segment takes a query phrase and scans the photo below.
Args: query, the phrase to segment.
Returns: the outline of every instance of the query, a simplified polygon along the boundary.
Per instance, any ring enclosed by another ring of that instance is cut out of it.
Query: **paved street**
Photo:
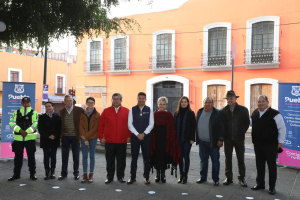
[[[154,174],[151,174],[151,184],[147,186],[143,184],[142,169],[142,160],[140,156],[138,164],[137,182],[131,185],[123,184],[115,181],[108,185],[104,184],[106,178],[105,163],[105,157],[103,153],[96,153],[96,166],[94,179],[94,183],[90,184],[87,183],[83,184],[73,179],[72,170],[72,162],[69,162],[69,175],[67,179],[60,181],[56,179],[46,181],[43,179],[44,175],[42,150],[38,147],[36,155],[37,163],[37,171],[38,181],[30,181],[26,159],[24,162],[21,177],[21,179],[8,183],[7,178],[12,175],[13,167],[13,161],[4,162],[0,160],[0,199],[59,199],[108,199],[112,200],[123,199],[153,199],[157,200],[162,199],[201,199],[205,200],[220,199],[215,195],[221,195],[223,199],[229,199],[233,200],[246,199],[246,197],[251,197],[255,199],[270,200],[279,199],[283,200],[292,199],[300,199],[300,181],[299,170],[291,169],[278,166],[277,194],[274,196],[269,195],[267,190],[253,191],[249,188],[255,184],[256,172],[253,150],[251,143],[251,138],[247,135],[246,142],[246,162],[247,174],[246,179],[249,186],[245,188],[240,187],[237,182],[237,178],[235,179],[233,184],[226,186],[221,185],[217,187],[213,186],[211,178],[211,170],[209,170],[208,182],[201,184],[194,183],[199,177],[199,163],[198,148],[193,145],[191,155],[191,170],[190,168],[188,183],[184,185],[178,183],[174,176],[170,176],[170,170],[167,171],[167,183],[163,184],[154,182]],[[222,147],[221,152],[221,162],[220,181],[224,180],[224,155]],[[130,177],[130,157],[128,155],[125,180]],[[57,176],[60,172],[61,162],[61,153],[59,148],[58,153]],[[238,177],[237,176],[237,165],[235,155],[233,161],[234,173],[234,177]],[[79,188],[86,188],[86,191],[80,191]],[[149,191],[154,191],[156,194],[148,194]],[[268,174],[266,174],[266,183],[268,183]],[[53,189],[54,186],[59,186],[59,189]],[[82,167],[80,164],[80,171],[82,174]],[[123,190],[117,193],[116,189]],[[27,184],[21,187],[20,184]],[[187,195],[182,195],[182,193],[187,193]]]

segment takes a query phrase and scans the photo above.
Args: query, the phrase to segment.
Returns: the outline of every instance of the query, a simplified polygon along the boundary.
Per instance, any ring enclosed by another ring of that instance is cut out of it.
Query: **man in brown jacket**
[[[61,139],[62,145],[61,144],[62,158],[62,165],[61,176],[59,177],[59,181],[67,177],[68,173],[68,169],[69,149],[71,145],[73,157],[73,167],[74,171],[73,173],[75,181],[79,179],[79,163],[80,141],[80,130],[79,132],[80,117],[83,110],[83,109],[79,107],[73,106],[73,99],[70,95],[66,95],[64,99],[65,107],[60,112],[60,114],[62,122]]]

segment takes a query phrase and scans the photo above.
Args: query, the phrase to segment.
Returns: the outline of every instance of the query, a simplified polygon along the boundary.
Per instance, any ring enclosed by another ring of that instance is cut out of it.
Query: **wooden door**
[[[211,97],[213,99],[215,108],[220,109],[221,109],[226,106],[226,100],[224,98],[226,95],[226,86],[224,85],[209,85],[207,88],[207,97]]]
[[[253,112],[257,107],[257,99],[260,95],[264,95],[268,97],[270,107],[271,105],[272,107],[272,85],[270,84],[253,84],[252,86],[251,84],[251,88],[250,105],[250,114],[251,116]]]

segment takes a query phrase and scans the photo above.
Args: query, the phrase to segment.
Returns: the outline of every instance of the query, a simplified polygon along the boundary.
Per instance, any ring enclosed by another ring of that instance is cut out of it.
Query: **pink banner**
[[[283,152],[279,154],[278,155],[278,164],[289,165],[289,166],[300,167],[300,151],[297,151],[289,149],[283,148]]]
[[[13,158],[15,157],[15,153],[11,151],[13,150],[12,149],[11,142],[5,142],[1,143],[1,157],[2,159],[5,158],[3,159],[8,158]],[[23,156],[24,158],[27,157],[26,149],[24,149],[24,153]]]

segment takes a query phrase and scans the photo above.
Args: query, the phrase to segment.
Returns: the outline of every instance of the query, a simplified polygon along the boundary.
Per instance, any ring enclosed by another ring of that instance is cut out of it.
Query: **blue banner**
[[[1,145],[1,158],[12,158],[15,156],[14,155],[11,151],[11,147],[10,143],[14,140],[13,136],[13,132],[9,125],[9,122],[10,118],[15,111],[21,108],[21,101],[23,97],[28,96],[30,97],[32,103],[31,107],[35,110],[35,83],[12,82],[3,82],[2,101],[2,112]]]
[[[284,142],[284,152],[279,155],[278,163],[295,167],[300,167],[300,84],[296,83],[279,83],[279,111],[282,115],[286,126],[287,131],[286,134],[286,138]]]

